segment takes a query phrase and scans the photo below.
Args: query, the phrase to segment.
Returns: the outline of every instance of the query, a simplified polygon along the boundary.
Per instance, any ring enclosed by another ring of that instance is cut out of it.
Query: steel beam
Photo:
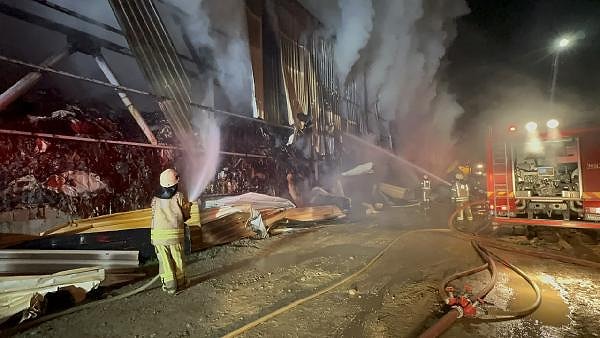
[[[4,110],[12,103],[24,94],[26,93],[38,82],[42,75],[41,71],[34,71],[27,74],[10,87],[0,95],[0,112]],[[41,66],[46,67],[50,67],[57,63],[66,57],[71,54],[71,48],[68,46],[57,53],[50,56],[41,63]]]
[[[94,143],[101,143],[121,145],[142,147],[158,149],[181,150],[183,149],[181,147],[166,145],[154,145],[146,143],[123,141],[91,138],[65,135],[20,131],[14,130],[0,129],[0,134],[34,137],[40,137],[45,138],[87,142]],[[225,155],[252,158],[267,158],[268,156],[264,155],[243,153],[224,151],[220,151],[220,154]]]
[[[148,126],[138,110],[135,107],[127,95],[124,91],[118,91],[118,94],[121,100],[145,135],[148,139],[151,144],[156,145],[158,144],[157,140],[155,136]],[[120,84],[104,58],[102,55],[95,55],[94,58],[99,67],[102,71],[110,83],[116,86],[120,86]]]

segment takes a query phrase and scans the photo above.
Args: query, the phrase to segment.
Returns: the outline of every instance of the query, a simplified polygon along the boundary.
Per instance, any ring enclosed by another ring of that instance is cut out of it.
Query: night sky
[[[472,12],[458,21],[458,35],[448,51],[447,79],[451,89],[456,95],[465,112],[455,125],[455,135],[463,142],[468,143],[470,138],[498,116],[500,109],[488,113],[490,107],[510,106],[510,100],[522,101],[531,99],[530,110],[539,110],[531,115],[552,115],[546,107],[535,108],[537,102],[542,102],[549,93],[551,78],[552,55],[550,47],[555,39],[562,34],[575,35],[578,39],[570,49],[561,53],[555,101],[566,103],[562,117],[569,124],[595,123],[600,126],[600,38],[600,0],[518,0],[490,1],[472,0],[467,2]],[[523,91],[515,90],[509,94],[505,92],[523,87]]]

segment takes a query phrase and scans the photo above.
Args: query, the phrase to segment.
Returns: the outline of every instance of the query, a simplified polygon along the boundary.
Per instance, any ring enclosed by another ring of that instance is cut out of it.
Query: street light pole
[[[554,98],[556,85],[558,69],[560,51],[559,49],[555,54],[553,62],[552,71],[552,79],[550,93],[550,104],[554,104]]]
[[[553,104],[554,100],[556,85],[558,71],[559,61],[559,56],[561,51],[569,47],[572,41],[567,37],[563,37],[558,40],[555,47],[555,52],[552,69],[552,80],[550,92],[550,103]]]

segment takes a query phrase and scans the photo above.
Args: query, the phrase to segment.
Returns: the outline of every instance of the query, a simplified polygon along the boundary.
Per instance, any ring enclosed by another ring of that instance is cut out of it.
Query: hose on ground
[[[225,338],[235,337],[285,312],[334,289],[344,284],[362,274],[374,264],[378,260],[398,241],[403,237],[409,234],[421,232],[447,232],[447,229],[428,229],[426,230],[415,230],[402,233],[376,254],[367,264],[357,271],[337,282],[310,295],[306,297],[296,300],[289,304],[275,310],[235,330],[230,332],[223,336]]]
[[[524,309],[515,312],[493,315],[479,315],[477,318],[490,321],[499,321],[516,319],[528,315],[537,309],[541,303],[541,293],[539,288],[535,282],[520,269],[482,246],[475,240],[480,240],[479,231],[475,234],[466,234],[456,228],[453,221],[456,215],[467,205],[457,209],[450,217],[448,223],[448,227],[452,230],[462,235],[462,237],[470,238],[474,248],[478,253],[486,262],[486,264],[450,276],[445,279],[440,286],[439,290],[445,302],[448,299],[443,297],[447,295],[445,289],[446,285],[452,280],[470,275],[488,268],[491,274],[491,281],[479,292],[475,298],[471,300],[475,306],[492,290],[496,283],[497,277],[497,270],[494,258],[524,278],[532,287],[536,295],[536,299],[531,305]],[[454,324],[461,315],[460,309],[452,308],[435,323],[421,334],[419,338],[427,338],[438,337]],[[482,203],[478,201],[472,204]]]
[[[518,274],[531,286],[535,293],[536,297],[535,301],[529,306],[524,309],[505,314],[489,315],[478,316],[480,319],[493,321],[517,319],[530,314],[536,310],[541,304],[541,292],[539,286],[522,270],[499,256],[495,253],[487,250],[484,248],[487,252],[504,265]]]
[[[495,261],[490,257],[488,252],[480,246],[478,242],[472,240],[471,244],[482,258],[488,263],[488,267],[491,276],[490,280],[486,285],[475,297],[476,298],[471,300],[474,302],[477,302],[485,297],[494,287],[496,283],[497,279],[497,269]]]
[[[471,243],[479,255],[486,263],[480,266],[454,274],[444,279],[440,285],[439,292],[445,303],[448,303],[447,294],[445,288],[448,283],[456,279],[465,277],[484,270],[488,269],[490,273],[490,280],[486,285],[471,301],[476,306],[493,288],[497,279],[497,269],[494,260],[490,257],[488,252],[475,241],[471,241]],[[422,338],[429,338],[438,337],[455,323],[454,322],[462,316],[462,312],[460,308],[453,307],[433,325],[423,332],[419,337]]]
[[[53,319],[82,310],[105,304],[111,302],[129,297],[144,291],[158,281],[160,276],[158,274],[149,281],[143,285],[135,289],[113,297],[91,302],[54,313],[29,321],[27,321],[16,327],[1,333],[10,336],[27,329]]]
[[[468,276],[482,271],[488,268],[488,263],[484,264],[474,268],[453,274],[444,279],[439,285],[438,291],[440,296],[445,303],[449,297],[447,297],[446,286],[454,280]]]

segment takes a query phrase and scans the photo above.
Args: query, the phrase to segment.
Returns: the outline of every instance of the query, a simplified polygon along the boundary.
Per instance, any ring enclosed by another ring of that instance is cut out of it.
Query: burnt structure
[[[159,172],[166,166],[176,165],[181,158],[181,133],[192,128],[187,119],[198,110],[220,119],[222,128],[222,156],[220,168],[205,192],[205,196],[241,193],[251,191],[280,195],[286,194],[286,174],[293,171],[304,184],[317,184],[324,169],[339,166],[343,153],[343,134],[363,135],[370,133],[364,73],[351,74],[345,84],[339,85],[334,69],[333,38],[324,36],[319,22],[295,0],[247,0],[245,9],[252,74],[254,114],[231,113],[228,100],[221,100],[223,88],[216,80],[197,103],[189,92],[206,73],[205,61],[179,23],[187,14],[166,0],[144,1],[110,1],[110,5],[89,12],[61,7],[52,1],[31,1],[0,5],[0,15],[4,30],[40,39],[40,46],[24,46],[16,36],[8,36],[0,65],[7,75],[0,84],[0,90],[5,92],[27,73],[37,81],[0,112],[3,172],[0,181],[1,211],[22,207],[50,205],[80,218],[147,206]],[[68,172],[86,173],[102,182],[104,188],[86,191],[70,196],[61,191],[60,185],[73,186]],[[37,65],[40,60],[30,49],[37,48],[46,58],[62,48],[70,52],[54,62]],[[142,26],[141,17],[157,24],[147,36],[131,33]],[[112,21],[93,15],[104,12],[114,16]],[[148,50],[161,49],[162,60]],[[218,39],[228,39],[221,31]]]

